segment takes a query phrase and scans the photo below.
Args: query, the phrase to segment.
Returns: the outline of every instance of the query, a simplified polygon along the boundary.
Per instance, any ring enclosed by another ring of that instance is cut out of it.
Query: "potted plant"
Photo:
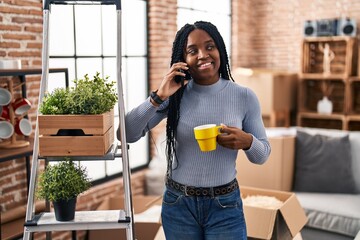
[[[76,164],[68,158],[65,157],[63,161],[53,165],[48,165],[44,171],[40,173],[39,178],[36,195],[38,199],[44,199],[53,203],[55,214],[56,221],[69,221],[74,219],[75,214],[76,202],[77,196],[90,188],[90,180],[87,175],[87,171],[85,167]]]
[[[83,79],[74,80],[75,86],[69,89],[60,88],[56,89],[51,93],[46,95],[40,105],[39,126],[39,151],[41,156],[102,156],[107,152],[114,140],[114,116],[113,109],[118,99],[114,81],[110,83],[107,76],[105,79],[101,78],[99,73],[97,73],[91,80],[86,73]]]

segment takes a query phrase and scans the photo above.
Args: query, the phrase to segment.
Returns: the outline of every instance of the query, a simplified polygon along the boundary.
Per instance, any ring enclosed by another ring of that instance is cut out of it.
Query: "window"
[[[50,58],[49,63],[50,68],[63,67],[68,68],[70,83],[75,79],[80,79],[87,73],[91,78],[98,71],[104,77],[109,76],[109,80],[116,81],[116,44],[117,20],[116,9],[114,5],[52,5],[50,14],[49,45]],[[147,48],[147,2],[143,0],[122,0],[122,24],[121,28],[122,34],[122,78],[126,110],[131,109],[146,99],[147,95],[148,78],[147,67],[148,63]],[[114,176],[122,172],[122,159],[117,159],[113,161],[86,161],[82,162],[87,168],[92,180],[99,180]],[[146,136],[129,147],[130,168],[142,167],[148,163],[149,154],[148,140]],[[49,92],[58,87],[66,87],[61,73],[50,75],[47,88]],[[115,131],[118,125],[118,106],[115,106]]]
[[[227,49],[228,54],[232,53],[231,52],[231,1],[229,0],[224,1],[212,0],[178,0],[178,6],[177,25],[179,29],[187,23],[193,23],[200,20],[208,21],[212,23],[217,27],[223,38]],[[229,56],[229,60],[230,62],[231,56]]]

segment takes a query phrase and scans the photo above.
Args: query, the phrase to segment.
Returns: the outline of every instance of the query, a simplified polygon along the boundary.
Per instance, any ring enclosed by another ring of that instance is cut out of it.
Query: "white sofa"
[[[294,169],[293,188],[309,220],[302,232],[302,236],[304,240],[336,240],[360,238],[360,132],[324,129],[304,128],[295,127],[286,129],[268,129],[268,135],[274,135],[275,132],[285,135],[292,135],[296,136],[295,140],[294,157]],[[325,148],[329,141],[334,141],[328,147],[325,153],[321,151]],[[307,182],[308,178],[318,178],[318,181]],[[304,155],[311,158],[302,162]],[[318,156],[313,159],[309,156],[313,153]],[[305,147],[307,143],[311,146],[309,148]],[[345,141],[349,142],[348,149]],[[320,164],[315,164],[318,160]],[[305,175],[309,173],[314,175]],[[353,182],[350,181],[352,176]],[[325,156],[325,159],[320,159]]]

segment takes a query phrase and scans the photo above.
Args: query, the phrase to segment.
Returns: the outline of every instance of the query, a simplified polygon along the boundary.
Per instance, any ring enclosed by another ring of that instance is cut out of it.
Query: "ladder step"
[[[127,217],[124,210],[103,210],[99,211],[76,211],[74,220],[70,221],[62,222],[56,220],[54,212],[49,212],[43,213],[36,215],[32,221],[27,221],[24,225],[27,232],[59,231],[78,230],[103,229],[122,229],[130,227],[130,217]]]

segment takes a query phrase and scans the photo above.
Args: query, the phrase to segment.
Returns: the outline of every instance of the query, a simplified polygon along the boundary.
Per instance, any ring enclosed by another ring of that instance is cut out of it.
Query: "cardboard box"
[[[160,217],[162,198],[157,196],[133,196],[132,200],[134,209],[135,235],[136,239],[141,240],[153,240],[158,232],[161,225]],[[126,240],[126,229],[104,229],[102,230],[90,230],[88,234],[89,240],[100,240],[104,239],[109,240]],[[124,209],[124,197],[114,197],[107,199],[99,206],[97,210],[109,210]]]
[[[246,198],[248,196],[269,196],[274,197],[283,202],[282,206],[277,209],[273,209],[244,205],[244,213],[247,226],[247,232],[249,239],[253,238],[258,239],[273,239],[290,240],[298,236],[297,235],[307,222],[307,218],[295,194],[295,193],[280,191],[260,189],[261,188],[241,187],[242,198]]]
[[[285,191],[291,191],[293,182],[294,162],[295,136],[278,136],[276,137],[269,137],[269,141],[271,146],[271,153],[267,161],[261,165],[254,164],[249,161],[243,151],[239,151],[236,164],[237,172],[237,178],[240,184],[246,186]]]
[[[268,69],[244,68],[238,68],[234,70],[234,81],[243,86],[248,87],[254,91],[258,98],[260,103],[262,114],[268,115],[274,112],[281,111],[285,111],[289,112],[290,110],[294,109],[296,101],[296,94],[297,74],[281,71],[277,71]]]
[[[161,225],[154,239],[155,240],[166,240],[165,235],[163,229],[163,228]]]

